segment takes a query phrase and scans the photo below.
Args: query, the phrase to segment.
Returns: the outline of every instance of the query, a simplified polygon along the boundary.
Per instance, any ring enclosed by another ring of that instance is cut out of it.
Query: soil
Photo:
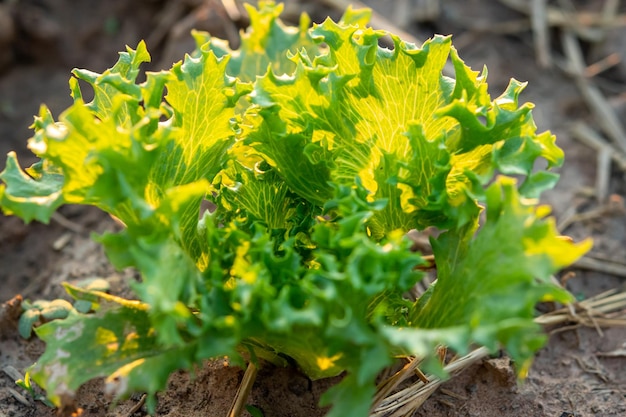
[[[55,116],[71,103],[67,81],[73,66],[101,71],[112,65],[125,44],[135,46],[140,39],[146,39],[154,60],[146,69],[167,68],[191,49],[188,33],[192,26],[207,30],[236,44],[237,24],[228,20],[220,1],[94,0],[85,3],[66,0],[0,0],[0,155],[15,149],[24,167],[36,161],[26,148],[29,126],[41,103],[47,103]],[[494,33],[503,21],[520,21],[524,16],[493,0],[466,0],[389,2],[371,1],[365,3],[423,40],[434,33],[451,33],[462,57],[476,70],[488,66],[491,92],[496,96],[505,88],[510,77],[530,82],[522,99],[536,103],[534,116],[540,130],[552,130],[567,155],[559,185],[543,197],[560,221],[574,211],[589,212],[606,205],[593,197],[598,167],[595,151],[574,139],[569,128],[577,119],[598,126],[575,84],[557,65],[547,69],[537,65],[530,27]],[[540,350],[524,384],[517,384],[509,359],[505,356],[486,359],[445,384],[413,415],[418,416],[626,416],[626,328],[599,329],[574,327],[550,329],[549,342]],[[67,206],[48,226],[36,223],[25,225],[17,218],[0,216],[0,369],[0,416],[56,416],[56,411],[37,401],[14,384],[14,370],[21,374],[42,354],[45,345],[35,338],[26,341],[18,335],[16,327],[20,299],[50,299],[66,297],[60,283],[102,276],[111,282],[112,293],[132,296],[127,283],[137,278],[132,270],[116,271],[109,264],[100,246],[91,240],[90,233],[114,230],[118,227],[110,217],[92,208]],[[159,395],[156,415],[173,417],[226,415],[244,371],[215,360],[197,368],[192,375],[181,371],[172,375],[167,390]],[[311,382],[296,370],[263,366],[248,401],[269,417],[323,416],[325,411],[317,406],[320,394],[335,380]],[[564,231],[577,240],[591,235],[595,242],[593,254],[623,263],[626,258],[626,212],[618,209],[626,194],[626,174],[614,167],[609,182],[609,198],[618,208],[573,224]],[[146,416],[139,394],[115,405],[103,395],[102,381],[92,381],[81,388],[76,398],[84,416]],[[567,288],[581,299],[615,288],[624,288],[624,280],[615,275],[588,270],[566,270]],[[620,120],[626,119],[626,60],[595,77]],[[606,42],[583,45],[589,63],[616,52],[626,56],[626,29],[618,27],[607,31]],[[306,10],[316,19],[340,14],[326,2],[291,3],[288,10]],[[416,10],[426,10],[424,3],[439,4],[438,14],[398,15],[400,4],[410,4]],[[563,53],[558,43],[559,30],[554,28],[551,49],[556,64]],[[589,11],[602,2],[576,1],[576,6]]]

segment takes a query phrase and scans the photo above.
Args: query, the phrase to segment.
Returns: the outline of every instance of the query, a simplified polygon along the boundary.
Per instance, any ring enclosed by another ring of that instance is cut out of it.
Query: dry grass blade
[[[604,357],[626,357],[626,349],[617,349],[612,351],[606,352],[598,352],[595,356]]]
[[[24,379],[24,376],[14,367],[10,365],[7,365],[2,368],[2,371],[14,381],[21,380],[19,379]]]
[[[591,221],[613,216],[622,216],[626,213],[626,209],[624,206],[624,199],[618,195],[612,194],[602,205],[581,213],[577,212],[576,206],[572,206],[572,209],[567,211],[559,221],[557,225],[557,230],[562,234],[568,227],[577,222]],[[604,271],[603,269],[599,269],[597,270]]]
[[[614,52],[587,67],[584,74],[587,78],[591,78],[617,65],[621,62],[621,58],[620,53]]]
[[[572,265],[577,268],[591,270],[604,273],[626,278],[626,265],[616,262],[604,260],[598,260],[587,256],[580,259]]]
[[[15,390],[9,387],[5,388],[7,392],[11,394],[14,398],[16,400],[27,407],[32,407],[32,405],[28,400],[28,399],[21,394]]]
[[[238,388],[229,412],[227,417],[239,417],[243,411],[246,404],[246,401],[251,390],[258,373],[258,367],[253,362],[249,362],[241,382]]]
[[[131,417],[143,407],[145,403],[147,398],[147,394],[142,394],[142,395],[137,403],[126,413],[126,417]]]
[[[570,74],[574,76],[577,85],[583,97],[599,124],[616,145],[622,152],[626,152],[626,133],[618,117],[609,103],[596,86],[592,84],[590,80],[585,77],[585,65],[582,52],[580,46],[573,33],[569,31],[564,31],[562,38],[563,47],[568,61]]]
[[[626,292],[619,292],[616,290],[611,290],[596,296],[560,309],[553,312],[542,315],[535,320],[538,324],[547,325],[556,325],[570,323],[592,327],[601,326],[601,327],[622,326],[626,326]]]
[[[610,7],[608,7],[600,13],[588,12],[567,12],[556,7],[552,7],[548,6],[545,13],[547,24],[572,30],[580,37],[585,40],[596,42],[604,38],[604,29],[626,26],[626,15],[614,13],[609,15]],[[531,16],[532,3],[527,0],[498,0],[503,4],[510,8],[519,12]]]
[[[157,21],[146,41],[151,48],[154,48],[161,44],[166,38],[171,29],[178,21],[184,17],[186,9],[186,5],[182,2],[169,2],[155,17]]]
[[[548,24],[546,13],[546,0],[531,0],[531,21],[536,54],[537,54],[537,61],[541,67],[546,68],[551,67],[551,59],[549,43]]]
[[[587,124],[579,120],[578,122],[574,123],[571,132],[575,139],[580,141],[599,152],[605,150],[610,154],[613,161],[621,170],[626,172],[626,154],[619,151],[610,143],[606,141],[603,137]]]
[[[621,0],[605,0],[604,5],[601,12],[601,16],[604,22],[610,22],[618,13]]]
[[[388,396],[403,382],[407,379],[415,375],[415,371],[421,362],[421,360],[417,358],[410,358],[408,363],[401,369],[393,375],[382,382],[377,386],[377,392],[374,398],[372,407],[375,408]]]
[[[222,5],[224,9],[232,21],[236,22],[240,21],[243,17],[240,8],[235,0],[221,0]]]
[[[369,417],[399,417],[409,415],[415,410],[419,408],[444,381],[436,376],[428,376],[429,382],[425,383],[421,380],[412,385],[386,397],[378,403],[371,413]],[[453,377],[489,354],[488,349],[482,347],[476,349],[468,354],[452,361],[443,368]],[[407,374],[398,374],[391,378],[404,378]],[[400,380],[396,385],[398,385],[405,380]],[[418,361],[416,358],[412,361]]]
[[[528,31],[532,27],[528,19],[522,18],[524,19],[510,20],[502,22],[487,22],[463,21],[459,21],[458,24],[465,29],[479,34],[481,33],[505,35],[508,34],[515,34]],[[459,43],[458,38],[468,34],[459,34],[456,42],[457,46]]]
[[[60,225],[69,230],[77,234],[81,234],[85,232],[85,228],[81,225],[68,219],[62,215],[58,212],[54,212],[51,217],[51,219]]]
[[[540,316],[535,319],[536,323],[546,326],[569,324],[573,323],[577,326],[581,325],[597,328],[601,327],[626,326],[626,292],[611,290],[588,299]],[[379,385],[379,389],[370,417],[401,417],[410,415],[422,405],[444,381],[434,376],[428,376],[429,382],[419,381],[394,393],[390,393],[408,379],[420,363],[419,359],[412,358],[410,363]],[[475,363],[489,355],[489,350],[484,347],[479,347],[468,354],[452,361],[444,367],[450,376],[454,377]]]
[[[596,194],[598,201],[605,201],[609,193],[609,188],[611,169],[611,153],[608,149],[604,148],[598,152],[597,161],[596,188]]]

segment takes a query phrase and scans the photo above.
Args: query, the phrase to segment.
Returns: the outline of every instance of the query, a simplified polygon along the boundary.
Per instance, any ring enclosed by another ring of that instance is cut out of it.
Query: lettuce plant
[[[167,71],[146,72],[144,82],[137,82],[140,65],[150,59],[144,42],[120,54],[119,62],[102,74],[76,69],[70,82],[73,104],[55,120],[45,105],[40,109],[29,146],[41,161],[23,171],[12,152],[0,177],[0,203],[5,213],[43,222],[62,204],[94,205],[109,213],[126,225],[121,232],[97,236],[115,267],[136,267],[142,278],[133,288],[138,299],[128,300],[101,292],[65,285],[71,297],[92,303],[91,314],[72,310],[66,318],[41,325],[35,332],[48,346],[31,373],[56,406],[70,402],[79,386],[92,378],[106,377],[106,390],[119,398],[137,390],[156,394],[173,370],[187,369],[207,358],[228,356],[236,363],[262,358],[279,364],[297,366],[313,380],[345,373],[341,382],[326,393],[322,402],[333,405],[329,416],[368,416],[377,374],[397,356],[420,356],[430,372],[442,372],[435,349],[442,344],[462,354],[475,344],[508,351],[522,374],[545,338],[533,320],[535,303],[548,300],[568,302],[571,295],[551,282],[550,276],[588,251],[591,242],[574,243],[558,236],[549,208],[537,203],[538,194],[554,185],[558,175],[547,171],[562,164],[563,155],[550,132],[537,133],[529,105],[517,102],[525,84],[512,80],[503,94],[492,100],[487,90],[487,71],[474,72],[460,59],[448,36],[435,36],[420,47],[368,26],[368,10],[348,10],[340,21],[312,25],[304,15],[298,27],[286,27],[279,19],[281,7],[269,2],[248,10],[252,23],[237,51],[205,33],[195,32],[197,49]],[[422,277],[423,256],[411,251],[407,231],[431,227],[439,231],[432,240],[438,280],[416,301],[406,294]],[[79,80],[94,88],[93,100],[84,101]],[[382,36],[390,36],[395,46],[391,50],[378,46]],[[453,78],[441,73],[448,59],[454,66]]]

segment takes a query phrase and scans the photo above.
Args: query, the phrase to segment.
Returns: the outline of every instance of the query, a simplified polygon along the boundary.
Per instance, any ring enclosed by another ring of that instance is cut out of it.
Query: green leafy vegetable
[[[239,50],[230,50],[225,42],[196,31],[197,50],[167,71],[145,73],[145,82],[136,83],[140,64],[151,59],[143,42],[121,54],[117,64],[102,74],[76,69],[70,83],[74,103],[55,120],[44,106],[35,120],[30,148],[42,160],[24,172],[12,153],[0,178],[0,203],[5,213],[45,222],[64,203],[94,205],[119,218],[126,226],[122,232],[97,237],[116,267],[135,267],[143,276],[133,288],[139,300],[125,300],[91,288],[65,287],[82,307],[35,329],[48,347],[31,374],[56,405],[69,402],[80,385],[92,378],[105,377],[108,392],[121,397],[137,390],[153,394],[165,387],[169,373],[209,358],[227,355],[240,364],[244,355],[283,364],[294,363],[313,379],[346,373],[344,380],[328,392],[322,402],[333,405],[329,416],[368,416],[377,374],[398,355],[421,356],[431,371],[441,372],[435,348],[443,344],[463,353],[473,344],[505,348],[523,371],[545,339],[533,321],[535,303],[547,300],[570,301],[572,296],[551,282],[550,276],[585,253],[592,243],[575,244],[559,237],[547,207],[537,205],[536,197],[556,182],[556,174],[532,169],[540,157],[550,168],[561,165],[564,156],[549,132],[537,134],[529,103],[518,104],[524,84],[512,79],[504,94],[492,100],[487,91],[487,72],[473,72],[459,57],[449,37],[436,36],[418,47],[393,36],[392,51],[377,45],[386,32],[368,28],[369,11],[348,10],[338,23],[328,20],[311,28],[305,15],[296,29],[284,25],[279,18],[281,7],[265,1],[258,10],[248,7],[252,22]],[[439,236],[432,239],[438,280],[415,301],[406,294],[421,278],[422,255],[411,251],[408,230],[438,228]],[[94,100],[85,104],[77,79],[85,81],[95,90]],[[23,315],[25,333],[43,311]],[[454,78],[441,74],[447,60],[453,62]]]

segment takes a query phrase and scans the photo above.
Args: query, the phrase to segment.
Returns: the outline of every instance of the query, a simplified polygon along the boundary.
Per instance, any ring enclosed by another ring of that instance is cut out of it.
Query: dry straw
[[[419,370],[420,359],[414,358],[407,358],[409,362],[405,366],[390,377],[385,379],[379,386],[370,417],[401,417],[410,415],[422,405],[437,389],[444,381],[437,377],[428,375],[424,377]],[[612,290],[588,299],[568,305],[549,313],[544,314],[536,318],[535,322],[552,329],[550,333],[566,331],[581,326],[595,327],[601,336],[603,327],[626,326],[626,293]],[[489,351],[483,347],[479,347],[464,356],[451,360],[444,368],[452,379],[471,366],[489,355]],[[406,384],[410,379],[414,381],[407,387],[400,389],[398,387]]]

